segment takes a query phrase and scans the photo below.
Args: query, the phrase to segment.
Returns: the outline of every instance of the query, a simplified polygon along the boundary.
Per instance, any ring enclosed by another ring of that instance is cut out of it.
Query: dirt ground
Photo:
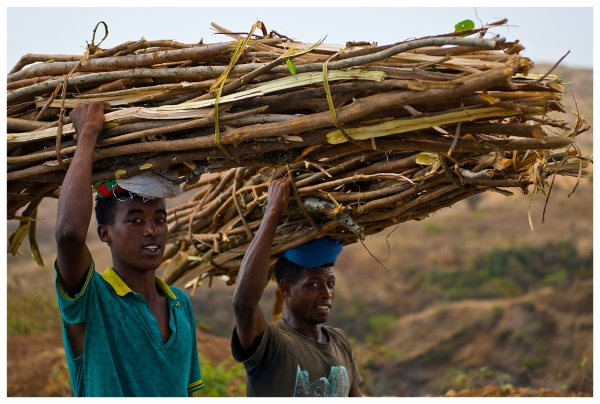
[[[61,335],[53,333],[38,335],[30,335],[8,336],[7,341],[7,397],[63,397],[72,395]]]
[[[567,393],[556,390],[553,390],[545,388],[536,388],[505,386],[507,387],[490,385],[479,388],[462,390],[456,393],[454,390],[450,390],[443,396],[448,397],[591,397],[590,394],[582,392],[574,393],[575,392]]]
[[[31,335],[9,336],[8,341],[7,374],[7,397],[68,397],[72,395],[61,335],[53,332],[40,335]],[[483,387],[457,391],[451,390],[445,393],[444,397],[590,397],[591,395],[585,392],[573,393],[563,392],[546,388],[531,388],[507,386],[488,385]],[[227,358],[231,353],[226,339],[213,336],[198,329],[197,334],[198,346],[204,359],[216,364]]]

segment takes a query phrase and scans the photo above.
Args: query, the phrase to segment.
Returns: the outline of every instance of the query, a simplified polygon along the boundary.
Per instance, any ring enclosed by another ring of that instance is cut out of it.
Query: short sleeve
[[[355,388],[358,387],[363,380],[363,378],[359,370],[358,365],[356,361],[352,352],[351,353],[352,359],[354,366],[354,375],[353,379],[351,383],[350,391],[351,391]]]
[[[97,300],[94,292],[95,286],[94,278],[95,272],[95,262],[90,258],[90,264],[87,270],[86,280],[80,291],[73,296],[71,296],[67,293],[60,277],[57,265],[57,261],[53,262],[56,273],[55,280],[55,287],[58,300],[58,304],[63,320],[69,324],[76,324],[87,320],[97,304]]]
[[[265,352],[269,340],[276,331],[274,325],[265,321],[265,328],[258,345],[255,351],[248,355],[244,353],[235,327],[233,331],[231,342],[232,355],[235,360],[245,365],[249,373],[252,373],[252,369],[257,366],[264,357]]]
[[[346,347],[349,356],[352,363],[352,367],[353,371],[352,378],[350,381],[350,391],[358,387],[363,380],[363,378],[360,372],[352,350],[352,348],[347,335],[344,330],[340,329],[336,329],[340,332],[340,334],[343,338],[343,342]]]

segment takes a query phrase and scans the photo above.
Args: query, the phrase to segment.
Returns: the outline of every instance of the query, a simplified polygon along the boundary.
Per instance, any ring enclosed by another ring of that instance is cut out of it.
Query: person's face
[[[287,297],[286,302],[289,313],[306,324],[311,325],[321,324],[326,321],[331,310],[334,293],[335,277],[333,271],[333,267],[321,267],[310,269],[304,269],[302,277],[293,285],[286,281],[283,292]]]
[[[98,233],[100,238],[110,246],[113,258],[113,267],[141,271],[154,270],[160,266],[165,250],[168,230],[165,203],[164,199],[147,200],[145,203],[142,198],[138,197],[117,202],[112,225],[98,225]]]

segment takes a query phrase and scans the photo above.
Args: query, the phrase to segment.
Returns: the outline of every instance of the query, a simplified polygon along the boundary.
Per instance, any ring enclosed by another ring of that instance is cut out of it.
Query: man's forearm
[[[259,304],[268,280],[269,263],[272,245],[278,224],[288,204],[290,184],[287,179],[281,178],[272,182],[269,186],[267,207],[261,224],[242,261],[233,298],[233,305],[236,322],[236,331],[242,348],[248,352],[258,337],[264,332],[265,322],[264,316]]]
[[[92,167],[95,144],[95,140],[85,136],[83,141],[78,145],[74,156],[61,187],[58,205],[58,210],[56,228],[59,233],[63,234],[78,235],[84,239],[88,229],[91,218],[93,202],[91,189]]]
[[[65,177],[60,191],[57,222],[57,242],[81,239],[85,240],[92,212],[92,204],[91,181],[93,157],[97,139],[102,130],[104,119],[104,110],[108,104],[100,103],[90,103],[77,106],[69,115],[76,131],[77,147],[73,159]]]
[[[258,306],[260,300],[267,283],[267,279],[269,268],[270,253],[276,230],[281,214],[270,212],[272,214],[266,214],[256,235],[243,258],[237,281],[237,286],[233,296],[234,304],[243,302],[244,306]]]
[[[59,273],[67,292],[71,294],[78,292],[83,284],[90,261],[90,254],[85,242],[92,214],[93,200],[91,185],[93,157],[97,139],[101,131],[104,120],[104,110],[106,106],[104,103],[90,103],[77,106],[70,114],[77,136],[77,148],[60,190],[55,236],[57,247],[57,261]]]
[[[93,206],[93,200],[91,188],[91,174],[95,140],[94,142],[84,141],[79,144],[76,153],[68,170],[62,185],[59,198],[57,220],[55,233],[57,248],[57,265],[62,282],[68,294],[73,295],[80,290],[85,280],[86,269],[89,265],[90,255],[86,243],[86,238],[91,218]]]

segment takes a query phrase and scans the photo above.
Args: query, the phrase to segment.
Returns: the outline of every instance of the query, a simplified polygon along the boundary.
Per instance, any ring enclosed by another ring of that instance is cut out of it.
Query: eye
[[[140,223],[142,220],[139,218],[133,217],[128,220],[128,222],[133,223]]]
[[[158,223],[166,223],[166,218],[160,217],[158,218],[157,218],[154,220]]]

